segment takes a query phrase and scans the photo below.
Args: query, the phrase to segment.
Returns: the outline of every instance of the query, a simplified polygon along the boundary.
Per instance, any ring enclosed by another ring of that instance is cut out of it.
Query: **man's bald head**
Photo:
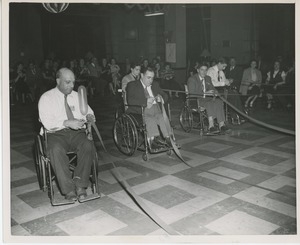
[[[75,76],[73,72],[70,69],[66,68],[60,68],[56,74],[57,87],[62,93],[66,95],[71,93],[74,87],[75,80]]]

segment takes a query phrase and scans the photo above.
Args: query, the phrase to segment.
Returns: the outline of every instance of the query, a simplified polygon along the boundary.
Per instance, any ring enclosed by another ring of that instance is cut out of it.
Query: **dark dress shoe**
[[[70,192],[65,195],[65,199],[71,201],[76,201],[77,199],[77,197],[75,191],[72,191]]]
[[[219,133],[219,130],[215,127],[210,127],[208,130],[209,133],[214,134],[215,133]]]
[[[221,127],[220,128],[221,133],[228,133],[232,130],[230,129],[225,125]]]
[[[87,196],[86,189],[81,187],[77,187],[76,190],[77,196],[79,200],[85,199]]]

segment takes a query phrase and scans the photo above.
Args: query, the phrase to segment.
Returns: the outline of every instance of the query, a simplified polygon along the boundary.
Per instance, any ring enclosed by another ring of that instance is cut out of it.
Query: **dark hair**
[[[144,68],[143,73],[144,74],[146,74],[147,71],[151,72],[155,73],[154,72],[153,68],[148,66],[149,67]]]
[[[258,63],[256,59],[251,59],[249,63],[251,65],[252,62],[256,62],[256,65]]]
[[[202,66],[206,66],[208,68],[209,67],[207,63],[208,62],[199,62],[199,63],[196,67],[197,70],[201,68]]]
[[[217,63],[224,64],[226,64],[226,61],[224,57],[220,57],[217,61]]]
[[[142,65],[137,62],[131,62],[130,64],[130,68],[134,69],[135,67],[139,66],[142,67],[140,66]]]

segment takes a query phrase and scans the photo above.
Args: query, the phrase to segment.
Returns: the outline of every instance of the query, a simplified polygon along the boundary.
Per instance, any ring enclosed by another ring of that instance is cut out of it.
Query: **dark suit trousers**
[[[217,98],[208,97],[204,98],[198,98],[197,103],[198,101],[198,106],[204,107],[206,109],[208,117],[218,118],[217,119],[217,121],[220,122],[225,121],[224,109],[224,105],[222,100],[221,100]]]
[[[87,188],[89,184],[89,176],[91,172],[91,167],[95,154],[95,150],[93,141],[88,140],[86,135],[85,130],[79,130],[77,131],[69,129],[64,129],[54,133],[48,133],[48,144],[47,149],[50,157],[51,165],[57,178],[60,189],[62,194],[64,195],[75,189],[75,186]],[[69,169],[69,158],[66,153],[71,151],[77,153],[77,165],[74,171],[74,177],[72,180],[72,174]]]
[[[238,110],[243,111],[243,109],[240,95],[237,91],[232,89],[228,89],[228,93],[227,98],[228,102],[229,102],[238,109]],[[235,110],[231,109],[228,105],[228,107],[231,112],[232,115],[233,113],[233,117],[236,117],[237,112],[236,114]]]

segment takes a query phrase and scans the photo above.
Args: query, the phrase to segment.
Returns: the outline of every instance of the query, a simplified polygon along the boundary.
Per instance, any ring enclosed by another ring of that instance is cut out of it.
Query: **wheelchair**
[[[34,145],[35,163],[37,174],[38,181],[40,189],[44,192],[48,191],[48,196],[52,205],[53,206],[57,206],[69,204],[73,204],[76,202],[71,200],[66,200],[63,196],[59,194],[59,187],[53,170],[51,165],[51,161],[47,153],[47,133],[46,128],[42,127],[41,133],[36,136]],[[100,190],[98,184],[98,156],[96,150],[93,162],[90,176],[91,186],[91,194],[89,194],[89,190],[86,198],[78,201],[81,203],[92,200],[100,198]],[[77,157],[75,152],[68,152],[67,154],[69,158],[69,168],[72,173],[75,170]]]
[[[130,114],[126,113],[127,104],[124,98],[125,98],[124,92],[122,90],[118,90],[122,97],[122,102],[118,109],[116,110],[114,126],[113,127],[113,136],[115,144],[119,151],[123,154],[127,156],[131,156],[137,151],[135,150],[143,151],[142,159],[147,162],[149,158],[148,155],[149,154],[165,152],[170,156],[172,153],[173,148],[167,146],[158,151],[152,152],[147,139],[147,133],[145,121],[144,116],[144,111],[145,107],[141,107],[142,111],[142,114]],[[167,108],[169,120],[171,120],[170,106],[167,103]],[[175,140],[175,136],[173,139]]]
[[[183,85],[185,86],[185,91],[186,97],[184,105],[180,113],[179,120],[181,127],[184,131],[189,133],[193,129],[199,130],[200,137],[201,136],[211,136],[220,135],[220,133],[209,133],[208,130],[208,119],[207,112],[205,108],[199,105],[197,96],[190,96],[189,93],[187,85]],[[230,114],[228,113],[227,104],[226,104],[224,109],[225,113],[226,122],[229,121],[227,120],[232,121]],[[214,125],[218,128],[218,124],[215,119]],[[196,107],[191,105],[192,104],[197,104],[197,106]]]

